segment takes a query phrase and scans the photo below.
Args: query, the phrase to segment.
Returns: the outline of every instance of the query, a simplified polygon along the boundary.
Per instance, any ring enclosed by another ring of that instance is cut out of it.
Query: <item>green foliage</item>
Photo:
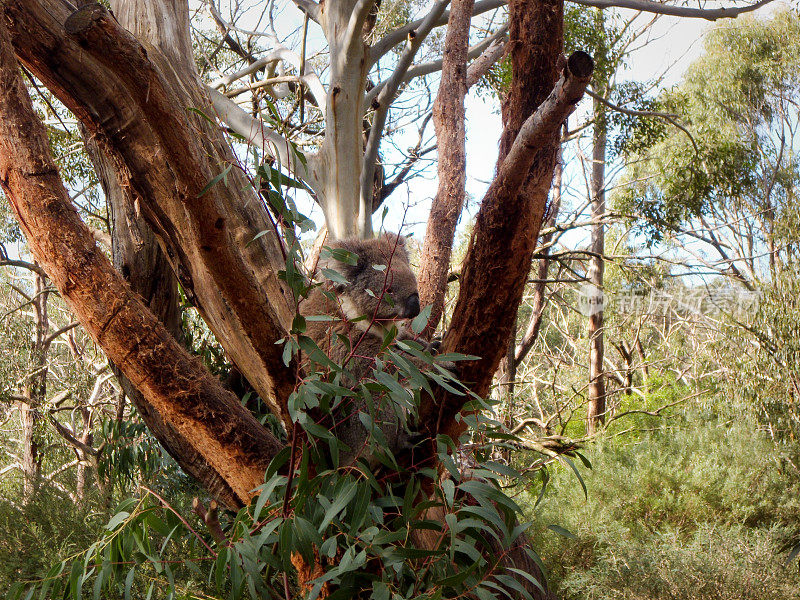
[[[609,122],[611,126],[610,154],[614,157],[623,156],[629,156],[643,152],[657,142],[666,137],[670,126],[665,119],[657,117],[647,117],[616,111],[609,111]],[[625,82],[616,84],[612,92],[611,100],[614,104],[638,111],[658,112],[663,108],[658,100],[646,96],[646,86],[638,82]]]
[[[705,54],[690,67],[681,87],[663,92],[652,106],[660,111],[677,115],[688,130],[637,127],[629,140],[619,146],[629,159],[626,189],[615,198],[616,206],[624,212],[642,217],[638,225],[652,243],[661,241],[666,233],[682,226],[694,218],[708,215],[717,207],[737,208],[746,206],[752,215],[765,210],[777,221],[794,207],[794,189],[800,176],[793,152],[787,148],[793,144],[791,123],[797,116],[797,99],[800,93],[798,39],[800,35],[800,20],[794,11],[777,10],[770,19],[744,18],[711,31],[706,39]]]
[[[84,504],[78,505],[69,498],[50,488],[41,488],[33,501],[24,506],[19,502],[19,493],[6,484],[3,488],[0,508],[0,589],[9,591],[14,583],[35,580],[56,562],[67,559],[85,548],[95,540],[101,527],[104,512],[101,498],[89,494]]]
[[[800,525],[800,477],[788,471],[766,434],[754,434],[750,421],[729,412],[730,420],[723,421],[712,415],[676,423],[649,433],[631,446],[610,440],[588,452],[595,469],[583,475],[588,489],[588,500],[574,487],[571,474],[562,468],[553,474],[550,486],[539,506],[533,532],[534,542],[546,558],[558,596],[567,600],[593,598],[640,599],[795,599],[800,580],[796,568],[783,566]],[[555,535],[546,526],[555,523],[574,534],[572,538]]]
[[[164,508],[148,494],[140,500],[130,499],[121,503],[114,514],[102,528],[98,527],[92,531],[94,540],[87,549],[74,553],[53,565],[43,576],[32,581],[20,581],[9,589],[7,598],[28,598],[31,590],[37,590],[42,598],[70,597],[79,599],[84,593],[94,598],[118,597],[127,599],[149,597],[176,598],[176,589],[187,590],[199,569],[192,561],[199,555],[197,545],[204,547],[201,540],[190,535],[185,522],[176,512]],[[176,585],[176,577],[181,583]]]
[[[795,268],[786,267],[773,283],[763,285],[759,310],[752,324],[747,327],[745,341],[753,351],[741,353],[729,347],[726,355],[734,366],[730,389],[731,397],[753,410],[755,417],[772,435],[789,462],[796,461],[800,456],[797,441],[800,432],[799,417],[800,389],[797,384],[800,380],[800,275]]]
[[[518,524],[519,505],[503,490],[505,482],[521,478],[513,468],[488,460],[493,446],[510,449],[514,439],[498,423],[474,414],[463,418],[487,444],[475,444],[475,464],[466,478],[456,463],[455,442],[445,437],[415,444],[414,431],[406,431],[407,444],[399,447],[389,439],[383,422],[390,415],[407,430],[414,421],[421,402],[437,385],[465,398],[470,393],[445,366],[477,358],[452,353],[434,357],[422,344],[410,339],[396,340],[397,328],[390,328],[371,374],[355,382],[346,364],[334,364],[305,333],[305,318],[298,314],[284,343],[286,364],[294,357],[304,365],[305,377],[287,402],[292,422],[287,445],[272,461],[253,504],[221,519],[226,539],[217,539],[190,524],[170,461],[159,464],[140,425],[123,422],[104,427],[104,435],[113,446],[99,472],[123,482],[149,474],[154,482],[140,499],[124,499],[100,535],[85,551],[61,558],[42,576],[13,587],[6,597],[15,600],[37,593],[43,597],[91,597],[158,598],[196,597],[211,593],[228,599],[284,597],[285,589],[312,600],[331,587],[331,598],[372,597],[378,600],[393,598],[456,598],[468,591],[483,600],[511,595],[531,599],[523,584],[540,585],[530,574],[498,563],[504,549],[518,543],[528,524]],[[298,267],[302,260],[298,231],[310,223],[283,190],[294,182],[263,163],[258,169],[259,185],[288,242],[285,269],[280,272],[298,303],[314,286]],[[336,438],[337,428],[345,419],[360,419],[366,435],[361,448],[347,448],[354,441]],[[222,359],[212,342],[197,350],[213,368]],[[202,327],[189,323],[192,342],[207,338]],[[473,397],[466,410],[491,409],[481,398]],[[446,479],[430,464],[433,457],[447,469]],[[410,324],[419,333],[427,322],[423,315]],[[359,455],[352,465],[341,460],[348,453]],[[353,355],[357,343],[341,338]],[[414,456],[422,456],[422,465],[414,464]],[[118,443],[122,439],[137,441],[128,445]]]
[[[588,10],[584,7],[570,5],[565,7],[564,16],[565,44],[565,53],[569,55],[576,51],[584,51],[591,55],[595,63],[592,86],[598,91],[605,89],[616,71],[620,67],[627,52],[627,42],[630,34],[626,33],[627,28],[623,20],[616,14],[598,9]]]
[[[153,501],[151,495],[123,502],[105,527],[105,534],[77,558],[61,560],[35,588],[44,594],[77,596],[82,588],[101,598],[103,593],[136,598],[151,593],[168,599],[191,590],[212,590],[224,598],[254,598],[281,596],[286,575],[293,577],[300,563],[319,566],[306,597],[315,598],[326,584],[335,586],[337,598],[354,597],[369,589],[376,598],[402,597],[415,598],[456,597],[467,589],[487,600],[512,590],[527,597],[512,573],[496,566],[497,548],[512,545],[528,526],[516,524],[517,504],[502,491],[501,482],[507,477],[520,477],[514,470],[491,462],[477,465],[469,478],[463,479],[452,458],[453,442],[442,437],[438,442],[438,459],[447,467],[451,477],[442,481],[434,469],[424,468],[398,472],[397,462],[370,410],[358,414],[370,433],[367,456],[376,456],[380,465],[374,469],[366,458],[351,466],[339,465],[340,440],[319,423],[342,416],[341,403],[362,393],[373,402],[400,404],[405,412],[419,402],[419,395],[432,384],[395,350],[389,350],[370,378],[352,389],[342,386],[342,368],[335,368],[331,377],[312,369],[289,403],[295,422],[290,446],[274,457],[254,504],[242,510],[226,528],[228,539],[214,548],[208,536],[198,534],[177,511]],[[460,384],[417,345],[404,341],[404,350],[429,360],[434,369],[433,379],[456,389]],[[496,430],[496,423],[481,424],[487,437],[506,437]],[[28,588],[21,587],[7,597],[21,598]],[[320,366],[329,373],[330,361],[324,360]],[[447,355],[449,361],[465,357]]]

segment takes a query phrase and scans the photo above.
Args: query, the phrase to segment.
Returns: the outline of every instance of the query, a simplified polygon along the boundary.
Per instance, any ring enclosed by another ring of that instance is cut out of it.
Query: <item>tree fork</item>
[[[254,488],[261,483],[266,466],[282,446],[201,364],[181,347],[127,285],[96,246],[92,236],[72,205],[50,154],[46,134],[34,111],[26,89],[19,76],[19,70],[4,22],[0,24],[0,122],[0,182],[27,238],[32,252],[89,333],[160,414],[187,439],[191,439],[201,456],[222,478],[240,505],[248,502]]]
[[[558,130],[584,93],[594,68],[592,58],[584,52],[573,53],[564,65],[562,54],[563,3],[559,0],[519,0],[510,2],[510,37],[513,73],[512,88],[504,107],[505,125],[497,175],[484,197],[470,241],[461,276],[459,297],[442,347],[445,352],[455,351],[480,356],[480,360],[460,363],[459,376],[480,396],[485,396],[506,347],[530,268],[532,255],[537,241],[557,157]],[[421,423],[436,424],[430,434],[444,433],[456,440],[466,426],[455,418],[466,400],[439,390],[435,401],[424,404],[420,409]]]
[[[227,178],[199,195],[209,182],[235,160],[217,127],[210,126],[204,118],[190,116],[187,107],[209,107],[195,73],[177,69],[155,47],[142,45],[99,5],[88,5],[71,14],[62,3],[45,7],[37,0],[0,1],[0,8],[11,27],[11,40],[19,57],[80,120],[113,159],[121,185],[132,188],[143,215],[147,218],[178,277],[230,357],[276,413],[287,419],[285,401],[294,389],[296,372],[282,363],[282,349],[274,343],[286,335],[293,314],[278,275],[283,259],[277,234],[272,232],[264,207],[248,189],[246,179],[230,165]],[[67,35],[63,23],[67,20],[74,35]]]

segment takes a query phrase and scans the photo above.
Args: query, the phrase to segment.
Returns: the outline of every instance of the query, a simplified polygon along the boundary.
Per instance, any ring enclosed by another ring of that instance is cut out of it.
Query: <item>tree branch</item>
[[[349,19],[344,40],[344,44],[348,51],[356,44],[363,44],[362,35],[363,37],[363,29],[366,19],[375,3],[376,0],[357,0]]]
[[[321,13],[321,9],[320,5],[312,0],[292,0],[299,10],[300,10],[309,16],[314,22],[320,23]]]
[[[42,343],[42,347],[46,348],[56,339],[61,335],[71,330],[80,325],[80,323],[76,321],[62,327],[51,334],[44,339]]]
[[[462,212],[465,196],[466,164],[465,141],[465,96],[468,90],[466,78],[470,24],[474,0],[453,0],[443,52],[441,81],[433,110],[433,116],[439,150],[438,178],[439,184],[429,215],[420,262],[419,285],[420,302],[424,305],[431,305],[432,309],[423,335],[430,340],[438,325],[443,310],[447,276],[450,265],[455,229]]]
[[[306,167],[299,159],[288,140],[266,125],[264,121],[252,117],[234,102],[216,90],[207,87],[207,92],[215,110],[221,120],[235,132],[242,136],[250,143],[260,148],[268,155],[276,159],[278,163],[298,179],[307,183],[313,188],[315,183]]]
[[[71,445],[80,450],[89,456],[97,456],[97,450],[91,446],[80,441],[74,434],[74,433],[56,419],[52,414],[48,414],[49,420],[61,437]]]
[[[763,0],[747,6],[712,9],[705,9],[671,5],[650,0],[568,0],[581,5],[602,8],[625,8],[640,11],[681,17],[698,18],[714,21],[723,18],[734,18],[741,14],[753,11],[768,4],[774,0]]]
[[[561,78],[550,95],[524,123],[499,171],[498,176],[494,183],[498,186],[513,184],[523,178],[533,157],[533,152],[540,147],[545,140],[553,135],[558,129],[583,95],[590,80],[593,69],[593,62],[587,53],[579,51],[571,55]]]
[[[216,89],[230,84],[246,76],[265,68],[272,63],[280,61],[288,62],[300,73],[303,62],[301,57],[287,47],[280,47],[271,51],[265,56],[234,73],[218,78],[210,83],[210,87]],[[298,80],[307,86],[321,112],[325,114],[326,93],[318,75],[307,62],[302,75],[298,75]]]
[[[507,40],[499,38],[494,40],[487,49],[470,64],[467,70],[467,87],[471,88],[488,72],[490,68],[504,56],[508,47]]]
[[[601,8],[609,8],[613,7],[624,8],[646,12],[683,17],[706,19],[712,21],[724,18],[734,18],[741,14],[756,10],[768,4],[774,0],[763,0],[747,6],[712,9],[703,9],[671,5],[650,0],[567,0],[576,4]],[[420,24],[422,20],[417,20],[388,33],[380,40],[373,45],[370,55],[370,66],[376,62],[396,45],[402,42],[404,38]],[[507,0],[485,0],[475,3],[473,17],[498,8],[507,4]],[[435,27],[446,25],[449,16],[449,12],[445,12],[436,22]]]
[[[503,48],[508,29],[507,24],[498,29],[494,34],[485,38],[480,42],[468,49],[467,56],[467,60],[479,58],[482,53],[494,44],[499,44],[499,48]],[[438,60],[411,66],[401,80],[400,85],[404,85],[412,79],[433,73],[442,69],[443,59]],[[389,80],[385,80],[380,82],[365,95],[365,111],[372,105],[373,101],[384,88],[387,84]],[[502,52],[494,61],[486,66],[486,69],[502,55]],[[488,56],[494,56],[494,53]]]
[[[380,40],[373,45],[370,51],[369,64],[370,67],[375,64],[378,60],[395,46],[407,38],[410,33],[414,31],[422,25],[428,17],[414,21],[398,28],[388,33]],[[506,0],[483,0],[475,3],[473,10],[472,15],[476,16],[501,7],[506,4]],[[431,27],[438,27],[447,24],[450,14],[448,10],[439,15]]]
[[[560,24],[540,21],[557,18],[552,5],[530,6],[539,0],[530,0],[514,7],[522,23],[516,31],[512,25],[511,40],[526,38],[531,44],[518,44],[512,56],[515,78],[525,77],[511,91],[507,105],[514,119],[506,123],[504,138],[513,139],[505,158],[501,157],[497,175],[487,191],[478,214],[460,278],[461,290],[443,346],[443,352],[453,351],[480,356],[481,360],[459,363],[459,374],[462,380],[471,382],[472,391],[481,397],[487,393],[493,375],[507,347],[507,341],[521,300],[553,175],[558,143],[558,130],[581,97],[591,78],[594,63],[586,53],[576,52],[567,61],[560,78],[532,115],[519,124],[519,120],[526,114],[525,103],[541,98],[547,93],[545,74],[555,80],[556,60],[561,47],[552,38],[546,49],[535,48],[538,42],[544,45],[545,31]],[[439,392],[436,403],[424,403],[420,409],[420,423],[434,424],[432,434],[446,434],[456,440],[464,426],[455,419],[466,398]],[[538,60],[539,68],[526,68],[526,63]],[[531,46],[530,55],[521,52]]]
[[[448,4],[450,0],[438,0],[430,12],[415,31],[413,36],[409,36],[409,41],[398,62],[391,76],[375,99],[377,106],[373,115],[373,121],[369,138],[365,149],[360,182],[361,193],[365,206],[371,207],[374,188],[373,181],[378,151],[390,105],[423,40],[430,32]]]
[[[9,259],[0,260],[0,266],[6,266],[22,268],[29,270],[43,277],[47,276],[43,269],[34,263],[30,263],[26,261]]]
[[[281,445],[209,372],[176,341],[130,288],[100,250],[69,199],[51,155],[45,130],[34,111],[11,47],[13,37],[5,27],[9,20],[1,19],[0,27],[0,107],[0,182],[26,236],[31,250],[76,316],[107,355],[142,392],[163,418],[194,443],[203,460],[222,477],[229,490],[212,490],[237,499],[239,504],[248,503],[252,490],[262,482],[264,470]]]

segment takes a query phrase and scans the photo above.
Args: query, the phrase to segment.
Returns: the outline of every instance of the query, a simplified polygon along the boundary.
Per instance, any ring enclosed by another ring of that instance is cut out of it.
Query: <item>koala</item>
[[[320,259],[319,270],[331,269],[343,276],[347,283],[325,279],[300,305],[300,312],[304,317],[324,315],[333,317],[332,321],[306,321],[306,333],[329,358],[340,365],[350,356],[345,369],[353,376],[346,378],[345,384],[352,385],[371,374],[388,328],[394,325],[398,327],[398,339],[413,337],[402,322],[420,314],[420,303],[416,278],[410,266],[403,236],[386,234],[378,238],[366,240],[354,239],[336,240],[328,245],[335,255]],[[343,414],[336,416],[336,435],[351,448],[351,453],[343,453],[342,458],[345,464],[354,462],[363,453],[368,435],[358,416],[358,412],[371,412],[362,404],[351,402],[351,407],[342,409]],[[371,417],[384,434],[394,452],[409,444],[410,438],[403,424],[404,415],[398,413],[398,406],[376,406]],[[357,256],[356,264],[350,264],[336,259],[336,250],[345,250]],[[422,368],[423,362],[408,358]]]

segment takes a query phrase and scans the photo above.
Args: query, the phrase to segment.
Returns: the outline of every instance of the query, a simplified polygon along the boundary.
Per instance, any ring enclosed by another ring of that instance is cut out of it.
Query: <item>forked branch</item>
[[[52,158],[46,133],[34,110],[23,82],[4,21],[0,21],[0,146],[0,182],[27,238],[31,251],[94,340],[158,410],[160,414],[186,437],[195,440],[202,456],[227,484],[228,490],[210,490],[240,505],[249,502],[252,490],[263,481],[264,469],[282,445],[216,379],[171,336],[96,246],[94,239],[71,203]]]
[[[594,65],[592,59],[584,52],[576,52],[567,60],[559,79],[550,93],[522,124],[482,202],[462,270],[461,290],[443,346],[445,352],[454,351],[481,356],[480,360],[462,363],[458,371],[462,380],[471,382],[473,392],[481,396],[487,393],[494,372],[507,347],[507,342],[530,267],[530,261],[540,228],[555,163],[559,128],[582,96],[590,80]],[[425,403],[420,410],[420,422],[431,426],[431,436],[444,433],[456,440],[465,425],[455,419],[467,398],[439,392],[436,403]],[[528,34],[524,28],[516,32],[512,29],[512,37]],[[527,57],[515,56],[516,68]]]

